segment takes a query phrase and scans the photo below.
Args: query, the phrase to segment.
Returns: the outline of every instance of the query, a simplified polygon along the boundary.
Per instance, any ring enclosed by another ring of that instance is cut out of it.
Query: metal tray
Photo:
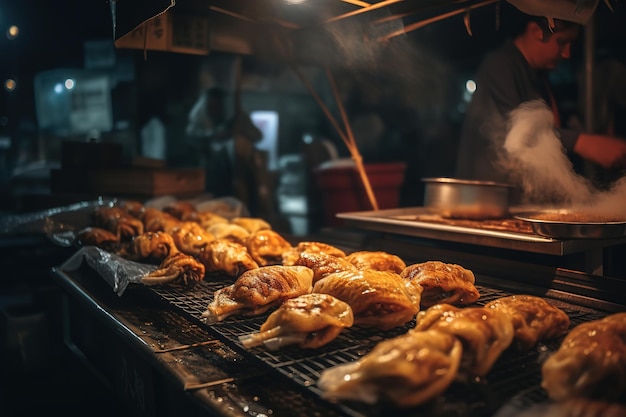
[[[626,236],[626,221],[613,221],[599,222],[591,221],[587,222],[569,221],[567,216],[577,214],[569,210],[558,210],[542,210],[515,214],[514,218],[525,221],[530,223],[535,233],[541,236],[558,239],[606,239],[621,238]],[[546,214],[556,219],[546,218]],[[559,220],[557,216],[563,216],[563,220]]]
[[[433,221],[425,220],[430,213],[427,207],[408,207],[406,208],[338,213],[337,217],[343,220],[346,225],[360,229],[446,241],[516,250],[526,252],[547,254],[560,256],[594,250],[600,250],[604,247],[615,245],[625,242],[626,238],[622,235],[619,239],[610,238],[602,239],[579,239],[565,238],[561,239],[550,236],[545,236],[533,231],[532,227],[528,227],[528,233],[523,233],[488,227],[490,221]],[[526,224],[531,224],[513,217],[523,213],[534,212],[538,208],[525,206],[511,207],[511,218],[500,220],[504,223],[515,221]]]

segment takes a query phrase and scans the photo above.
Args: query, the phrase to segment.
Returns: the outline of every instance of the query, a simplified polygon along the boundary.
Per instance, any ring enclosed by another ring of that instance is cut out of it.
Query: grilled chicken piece
[[[182,252],[194,256],[198,256],[202,250],[206,247],[209,242],[215,240],[215,236],[202,227],[200,224],[193,221],[182,221],[168,230],[172,237],[177,247]]]
[[[197,212],[196,208],[194,204],[188,201],[175,201],[168,204],[163,208],[163,212],[167,213],[175,217],[180,220],[185,221],[192,221],[196,219]]]
[[[309,241],[304,241],[299,243],[283,254],[283,265],[295,265],[301,253],[305,252],[312,253],[324,253],[332,256],[341,257],[345,257],[346,255],[344,251],[332,245],[321,242]]]
[[[550,398],[558,401],[574,398],[589,398],[601,400],[615,400],[624,399],[626,392],[626,312],[612,314],[601,319],[585,322],[574,327],[566,336],[557,351],[545,361],[542,367],[542,387],[547,391]]]
[[[421,308],[427,308],[436,304],[443,303],[457,305],[466,305],[477,301],[480,296],[479,292],[474,285],[475,283],[475,277],[472,271],[455,264],[444,263],[439,261],[428,261],[421,263],[413,264],[406,267],[400,274],[403,277],[412,280],[421,285],[424,289],[421,301]]]
[[[135,261],[150,263],[160,263],[170,255],[179,252],[171,235],[164,232],[146,232],[137,236],[124,248],[120,251],[120,255],[125,258]]]
[[[100,207],[94,211],[94,226],[108,230],[115,234],[119,242],[130,240],[144,232],[144,224],[137,218],[132,216],[124,209],[118,206],[111,207]]]
[[[207,231],[211,233],[218,239],[225,239],[233,241],[244,245],[246,241],[250,235],[250,232],[244,228],[238,225],[229,223],[217,223],[207,228]]]
[[[145,208],[143,204],[139,201],[135,200],[122,200],[119,206],[128,212],[132,216],[141,219],[143,212]]]
[[[151,207],[146,207],[144,210],[142,219],[145,231],[156,232],[161,231],[165,231],[169,230],[178,225],[181,221],[177,218],[168,213],[164,212],[161,210]]]
[[[237,277],[246,271],[258,268],[259,266],[249,253],[246,247],[239,243],[224,239],[216,239],[208,243],[198,256],[199,261],[205,266],[207,272],[220,272],[232,277]]]
[[[406,264],[401,258],[396,255],[381,251],[356,251],[345,256],[347,260],[359,269],[373,269],[383,271],[391,271],[399,274],[406,268]]]
[[[238,225],[246,229],[251,234],[261,230],[265,230],[272,229],[271,225],[266,221],[260,218],[250,217],[235,217],[230,220],[231,223]]]
[[[485,304],[485,308],[489,308],[502,313],[508,315],[512,322],[514,330],[514,344],[520,351],[526,351],[536,346],[540,341],[554,339],[565,334],[570,326],[570,320],[567,314],[544,299],[540,297],[529,295],[512,295],[514,296],[503,297],[492,301]]]
[[[215,291],[213,299],[208,305],[207,309],[202,315],[208,324],[219,322],[232,315],[239,315],[254,316],[262,314],[271,308],[289,299],[311,292],[313,271],[303,266],[293,266],[271,265],[250,270],[241,274],[233,284]]]
[[[263,344],[271,350],[275,350],[287,345],[296,344],[302,348],[315,349],[327,344],[336,338],[343,329],[352,326],[354,317],[350,305],[328,294],[308,293],[284,301],[277,310],[271,313],[258,332],[242,336],[239,338],[244,347],[251,348]]]
[[[117,236],[112,232],[103,228],[97,227],[85,227],[77,232],[76,237],[77,242],[82,246],[95,246],[109,252],[116,253],[119,249],[119,242]]]
[[[274,230],[268,229],[262,229],[252,233],[247,239],[245,243],[248,251],[255,261],[261,266],[274,265],[278,265],[282,263],[282,255],[285,251],[290,250],[292,246],[290,242]]]
[[[299,257],[295,264],[310,267],[314,272],[313,283],[315,283],[329,274],[344,271],[351,271],[356,272],[357,268],[351,263],[346,260],[345,257],[338,257],[323,253],[314,253],[305,251],[305,252],[300,253]]]
[[[198,260],[191,256],[181,252],[177,252],[165,258],[156,270],[145,275],[142,279],[143,284],[151,286],[155,285],[174,284],[189,288],[194,286],[199,282],[203,280],[205,273],[205,268]]]
[[[420,405],[428,402],[443,392],[455,379],[462,355],[462,344],[457,338],[449,334],[433,330],[420,332],[412,332],[380,342],[367,354],[357,361],[334,366],[323,371],[317,383],[318,387],[323,391],[322,397],[332,400],[354,400],[372,404],[381,399],[388,400],[400,407],[410,407]]]
[[[410,331],[417,331],[434,330],[455,336],[463,343],[463,356],[460,369],[472,376],[483,376],[487,374],[502,352],[511,345],[514,334],[512,322],[508,316],[492,309],[481,307],[471,307],[459,308],[449,304],[437,304],[417,314],[415,327]]]
[[[314,284],[313,292],[330,294],[350,305],[353,311],[355,319],[355,324],[374,327],[386,330],[403,325],[414,318],[419,309],[422,287],[412,281],[403,279],[400,275],[389,271],[363,270],[345,271],[328,274]]]
[[[206,229],[208,229],[215,224],[220,224],[220,223],[224,224],[229,223],[229,219],[218,214],[212,212],[206,211],[201,211],[196,213],[196,217],[195,221],[197,221],[200,225]]]

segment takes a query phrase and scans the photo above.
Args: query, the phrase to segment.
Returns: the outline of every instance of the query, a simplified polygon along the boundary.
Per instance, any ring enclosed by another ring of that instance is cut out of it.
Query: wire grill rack
[[[415,325],[414,321],[388,331],[356,326],[346,329],[333,341],[318,349],[302,349],[295,346],[286,346],[273,352],[262,346],[249,349],[244,348],[239,340],[240,336],[257,332],[269,313],[254,317],[241,317],[232,316],[219,323],[208,325],[202,321],[201,317],[216,290],[233,283],[226,280],[204,280],[191,290],[171,286],[149,287],[150,291],[219,338],[235,350],[248,357],[259,361],[311,393],[322,397],[316,383],[322,372],[331,367],[360,359],[381,341],[403,334]],[[547,399],[545,392],[541,389],[541,365],[548,355],[559,347],[560,340],[554,340],[526,353],[508,350],[502,354],[489,374],[480,381],[454,382],[439,399],[426,406],[399,410],[388,404],[367,405],[355,402],[346,402],[334,404],[344,415],[354,417],[366,417],[378,415],[468,417],[491,416],[499,409],[506,406],[520,411]],[[567,313],[570,318],[572,326],[603,317],[606,313],[557,300],[548,300]],[[492,300],[515,294],[504,290],[476,285],[482,296],[476,305],[482,305]]]

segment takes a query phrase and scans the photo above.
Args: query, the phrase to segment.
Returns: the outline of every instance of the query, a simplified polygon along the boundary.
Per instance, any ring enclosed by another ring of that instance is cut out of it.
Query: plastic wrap
[[[93,246],[85,246],[80,249],[59,267],[64,271],[73,271],[77,270],[85,263],[94,270],[108,283],[118,296],[122,296],[124,292],[130,283],[136,283],[140,284],[143,276],[157,269],[156,265],[141,263],[128,260],[116,255]]]

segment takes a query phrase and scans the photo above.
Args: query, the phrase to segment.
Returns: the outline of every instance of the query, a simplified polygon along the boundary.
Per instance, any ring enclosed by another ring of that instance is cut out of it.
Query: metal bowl
[[[425,184],[424,207],[428,208],[430,212],[438,214],[445,218],[453,218],[479,220],[502,218],[508,217],[510,201],[513,185],[509,184],[488,181],[468,180],[443,177],[436,178],[423,178],[422,180]]]
[[[588,220],[572,220],[572,218],[583,218],[580,216],[575,216],[577,213],[571,210],[563,209],[548,209],[536,211],[519,213],[513,216],[518,219],[526,221],[530,223],[535,233],[541,236],[557,239],[605,239],[620,238],[626,236],[626,220],[622,221],[600,221],[594,220],[592,215]]]

